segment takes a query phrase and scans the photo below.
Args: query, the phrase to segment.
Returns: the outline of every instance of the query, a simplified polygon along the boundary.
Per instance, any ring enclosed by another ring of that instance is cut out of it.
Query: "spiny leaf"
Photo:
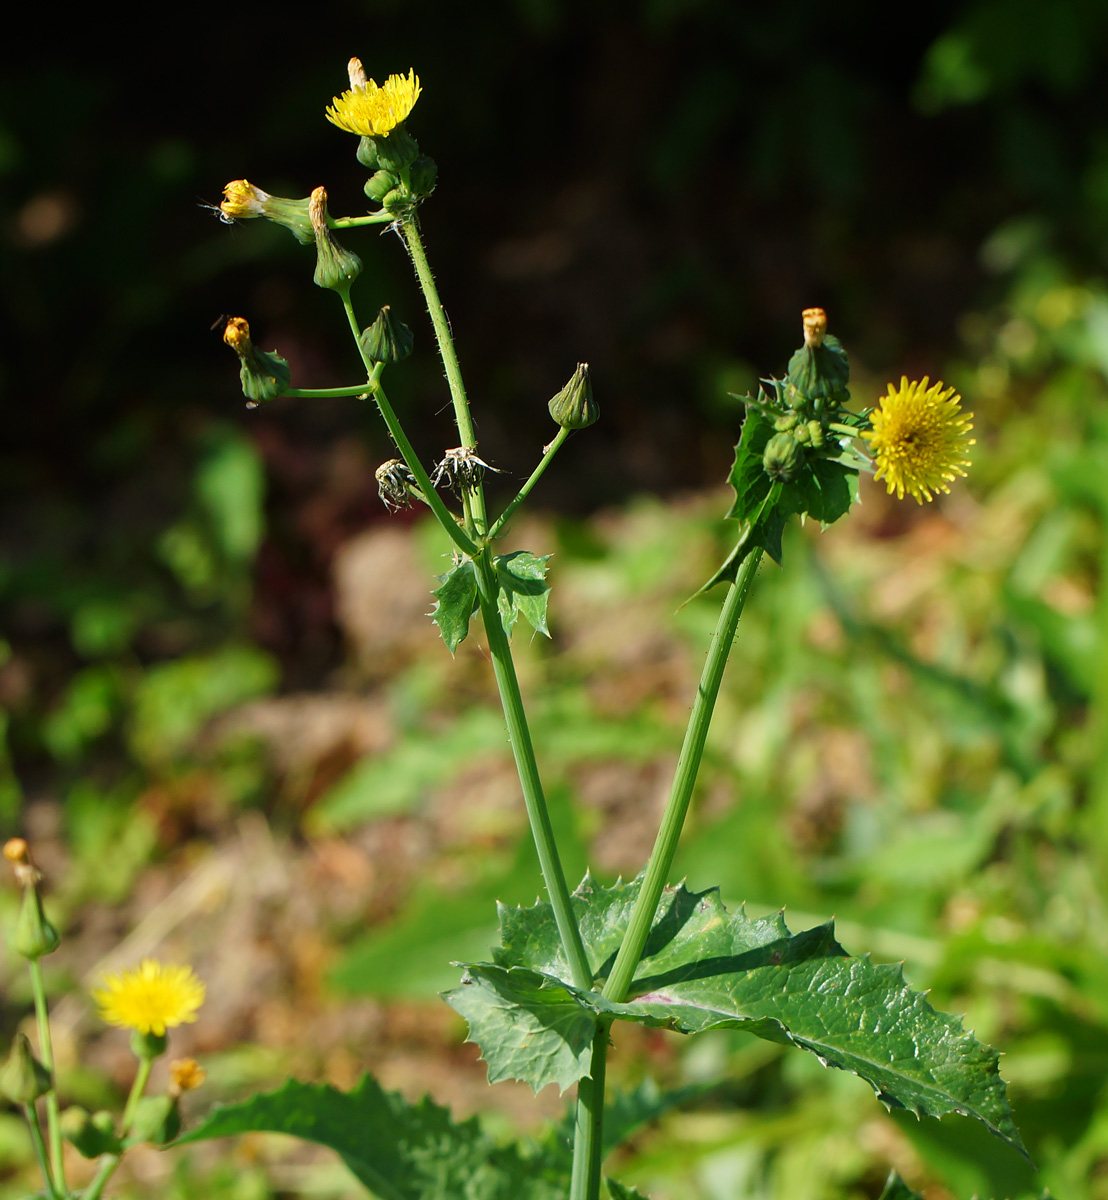
[[[517,618],[521,616],[538,632],[549,637],[546,614],[550,588],[545,579],[549,556],[535,556],[525,551],[519,551],[496,558],[496,571],[499,588],[498,605],[505,631],[510,635]]]
[[[472,560],[466,560],[454,566],[447,574],[439,576],[441,586],[431,592],[437,602],[432,614],[433,621],[439,626],[441,635],[451,654],[455,653],[458,645],[468,634],[470,618],[478,606],[476,573]]]
[[[879,1200],[924,1200],[921,1196],[907,1185],[895,1170],[889,1174]]]
[[[978,1118],[994,1133],[1024,1151],[1010,1112],[995,1052],[964,1031],[960,1019],[938,1012],[904,983],[901,968],[848,957],[836,941],[831,924],[791,935],[780,915],[757,920],[726,912],[716,891],[689,893],[683,886],[664,892],[627,1002],[616,1004],[597,991],[582,991],[570,985],[551,910],[543,902],[529,909],[501,909],[501,943],[491,964],[467,964],[467,983],[446,997],[470,1021],[471,1037],[480,1045],[492,1079],[520,1077],[537,1089],[552,1081],[562,1087],[588,1073],[586,1044],[599,1021],[618,1019],[690,1033],[729,1027],[812,1052],[826,1065],[848,1070],[868,1081],[884,1104],[908,1108],[918,1116],[957,1113]],[[598,982],[606,976],[626,928],[639,880],[602,890],[587,876],[572,899],[591,967]]]
[[[559,1200],[566,1192],[560,1164],[533,1147],[518,1145],[501,1146],[482,1131],[476,1119],[455,1123],[448,1111],[426,1098],[412,1105],[395,1093],[386,1093],[368,1074],[347,1094],[327,1085],[304,1084],[292,1079],[275,1092],[260,1094],[243,1103],[217,1107],[200,1125],[180,1138],[176,1145],[251,1132],[274,1132],[292,1135],[334,1149],[359,1181],[383,1200]]]

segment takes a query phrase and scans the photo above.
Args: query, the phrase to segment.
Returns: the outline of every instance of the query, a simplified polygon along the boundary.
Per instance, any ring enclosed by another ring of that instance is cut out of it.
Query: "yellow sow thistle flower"
[[[421,92],[419,81],[412,69],[407,76],[390,75],[385,84],[378,86],[374,80],[367,80],[364,86],[355,87],[336,98],[326,111],[327,119],[340,128],[362,136],[386,136],[408,117]]]
[[[885,479],[888,492],[903,498],[907,491],[919,503],[932,500],[935,492],[949,493],[949,483],[959,476],[965,476],[969,461],[965,456],[975,439],[970,436],[973,414],[961,412],[961,398],[952,387],[945,389],[941,381],[929,387],[926,375],[921,381],[911,383],[903,376],[898,390],[888,384],[888,394],[880,399],[880,407],[871,414],[872,428],[861,435],[869,441],[877,464],[875,480]]]
[[[167,1028],[195,1021],[197,1011],[204,1002],[205,987],[188,966],[164,965],[154,959],[144,959],[138,967],[104,976],[103,987],[92,992],[102,1020],[109,1024],[160,1037],[165,1035]]]

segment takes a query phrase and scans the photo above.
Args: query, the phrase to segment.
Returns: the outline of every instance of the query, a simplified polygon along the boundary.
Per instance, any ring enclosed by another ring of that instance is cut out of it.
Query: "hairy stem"
[[[628,927],[603,992],[608,999],[619,1002],[625,999],[654,921],[657,907],[668,878],[695,784],[717,695],[742,611],[761,558],[761,549],[748,554],[741,564],[736,581],[729,587],[711,643],[677,765],[669,799]]]

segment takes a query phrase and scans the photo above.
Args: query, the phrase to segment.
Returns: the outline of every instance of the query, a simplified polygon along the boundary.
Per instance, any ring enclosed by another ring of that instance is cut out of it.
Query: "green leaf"
[[[879,1200],[924,1200],[921,1196],[907,1185],[895,1170],[890,1172]]]
[[[934,1011],[923,996],[906,987],[900,966],[884,966],[847,956],[834,937],[831,924],[791,935],[780,915],[757,920],[726,912],[716,891],[689,893],[683,886],[664,892],[627,1003],[614,1004],[597,991],[581,991],[569,985],[551,908],[541,903],[529,909],[501,910],[501,944],[491,964],[466,964],[466,982],[445,998],[465,1016],[489,1066],[490,1079],[521,1078],[536,1088],[555,1081],[563,1088],[588,1072],[584,1044],[598,1020],[620,1019],[690,1034],[711,1029],[734,1029],[810,1051],[826,1065],[854,1072],[868,1082],[886,1105],[907,1108],[918,1116],[954,1113],[971,1116],[1022,1151],[997,1066],[998,1054],[963,1031],[960,1019]],[[598,981],[606,975],[626,928],[639,880],[602,890],[587,876],[572,898],[589,961]]]
[[[444,641],[452,655],[468,634],[470,618],[478,607],[477,583],[474,565],[471,560],[464,560],[444,575],[438,576],[441,586],[431,592],[437,602],[431,618],[439,627]]]
[[[501,1146],[482,1131],[475,1117],[457,1124],[446,1110],[426,1098],[411,1105],[396,1093],[387,1093],[367,1074],[348,1094],[327,1085],[304,1084],[292,1079],[275,1092],[260,1094],[243,1103],[217,1107],[204,1121],[173,1144],[178,1145],[251,1132],[275,1132],[294,1136],[334,1149],[354,1175],[381,1200],[556,1200],[565,1194],[565,1181],[544,1155],[525,1146]]]
[[[623,1185],[611,1177],[604,1177],[609,1192],[610,1200],[649,1200],[635,1188]]]
[[[498,605],[505,631],[510,635],[517,619],[521,616],[538,632],[549,637],[546,614],[550,588],[545,579],[549,555],[538,557],[524,551],[517,551],[510,555],[497,557],[495,564],[499,588]]]

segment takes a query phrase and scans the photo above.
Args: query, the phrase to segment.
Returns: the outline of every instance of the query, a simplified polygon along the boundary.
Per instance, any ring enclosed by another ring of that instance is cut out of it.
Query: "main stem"
[[[35,1009],[41,1062],[50,1076],[51,1085],[45,1096],[47,1116],[47,1131],[54,1184],[61,1195],[66,1193],[66,1186],[56,1073],[46,993],[40,961],[32,958],[29,965]]]
[[[603,992],[606,998],[620,1003],[625,999],[648,938],[662,893],[668,879],[695,784],[719,688],[744,606],[761,558],[762,550],[754,550],[744,559],[735,582],[730,586],[723,605],[703,671],[676,769],[670,796],[629,924]]]
[[[479,600],[491,658],[529,821],[547,891],[573,982],[579,989],[590,989],[592,977],[554,837],[508,639],[497,605],[497,580],[487,551],[476,561],[479,583]]]

